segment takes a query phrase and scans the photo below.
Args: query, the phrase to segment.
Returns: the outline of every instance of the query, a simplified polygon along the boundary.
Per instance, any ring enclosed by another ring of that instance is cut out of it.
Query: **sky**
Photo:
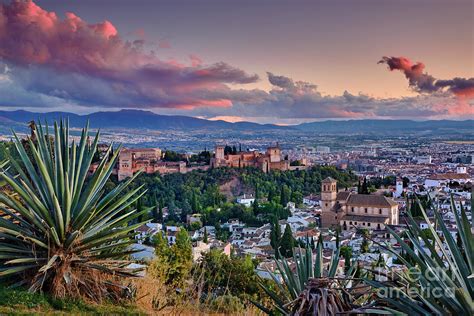
[[[127,109],[140,109],[162,114],[175,114],[232,121],[244,120],[265,123],[287,124],[332,119],[474,119],[474,0],[402,0],[398,1],[378,0],[305,0],[245,0],[233,1],[211,0],[101,0],[58,0],[14,1],[0,0],[0,109],[10,110],[23,109],[37,112],[62,111],[81,113]]]

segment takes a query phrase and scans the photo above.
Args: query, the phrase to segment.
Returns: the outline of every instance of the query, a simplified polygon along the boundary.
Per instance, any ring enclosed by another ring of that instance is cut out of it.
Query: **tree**
[[[287,185],[283,185],[281,188],[280,197],[280,204],[285,207],[289,201],[291,192]]]
[[[344,271],[347,272],[350,268],[352,266],[351,262],[352,254],[352,248],[349,246],[343,246],[340,248],[340,252],[343,257],[344,257],[345,261]]]
[[[207,244],[208,242],[208,234],[207,229],[205,226],[204,229],[203,242]]]
[[[368,240],[364,235],[363,240],[361,246],[361,252],[364,253],[368,253],[369,251],[369,244]]]
[[[194,190],[192,194],[191,205],[192,211],[197,213],[198,212],[202,209],[201,208],[197,195],[195,191]]]
[[[273,220],[272,227],[270,237],[270,241],[271,245],[275,252],[275,257],[279,258],[279,254],[278,250],[280,245],[281,233],[281,228],[276,217],[274,217],[274,222]]]
[[[256,198],[252,204],[252,210],[254,215],[258,215],[259,213],[259,205],[257,200]]]
[[[369,194],[369,189],[367,181],[367,177],[366,179],[365,177],[362,185],[361,192],[359,193],[364,194]]]
[[[150,263],[149,271],[152,276],[163,281],[166,285],[179,288],[183,286],[185,281],[188,277],[192,267],[192,246],[187,231],[182,227],[177,234],[175,243],[169,248],[166,238],[160,234],[154,236],[156,258]]]
[[[71,297],[84,296],[91,300],[100,301],[104,298],[118,300],[124,295],[123,287],[115,281],[117,276],[133,275],[132,271],[125,269],[127,252],[126,246],[134,242],[134,230],[145,223],[128,224],[150,211],[137,212],[133,207],[123,208],[128,205],[134,205],[143,194],[140,187],[124,195],[124,190],[134,180],[135,176],[123,182],[107,194],[103,194],[104,187],[118,159],[119,150],[110,158],[110,148],[102,158],[94,174],[88,177],[90,166],[97,149],[99,138],[97,133],[92,143],[88,145],[88,127],[83,129],[78,143],[74,142],[70,143],[70,131],[66,122],[54,123],[54,136],[48,137],[49,133],[41,124],[37,124],[35,130],[36,140],[26,139],[32,156],[28,155],[22,141],[14,134],[15,146],[19,159],[1,164],[0,179],[8,184],[13,194],[7,194],[3,189],[0,193],[0,199],[3,205],[2,210],[6,215],[0,221],[0,253],[1,281],[26,284],[32,292],[45,291],[55,297]]]
[[[293,254],[293,249],[295,245],[295,240],[294,240],[291,228],[289,224],[287,224],[285,228],[285,230],[279,244],[279,249],[280,253],[282,256],[287,258],[292,256]]]
[[[200,261],[195,267],[193,271],[194,282],[203,286],[203,292],[208,293],[214,296],[220,296],[226,294],[230,294],[242,298],[253,298],[256,296],[264,296],[258,285],[259,280],[255,272],[255,264],[249,256],[242,258],[233,256],[229,257],[220,251],[214,249],[203,255]]]

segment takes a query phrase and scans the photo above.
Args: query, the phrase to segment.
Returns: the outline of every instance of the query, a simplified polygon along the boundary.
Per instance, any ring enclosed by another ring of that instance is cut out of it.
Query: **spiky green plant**
[[[144,223],[129,224],[148,210],[138,213],[131,207],[144,192],[141,187],[124,194],[124,190],[133,178],[119,184],[109,192],[104,192],[104,187],[117,161],[119,149],[109,158],[112,145],[100,161],[95,172],[90,176],[90,167],[97,149],[99,132],[95,135],[93,142],[89,143],[87,126],[83,129],[79,142],[70,141],[68,122],[54,123],[54,134],[50,136],[48,127],[37,124],[34,136],[22,141],[14,132],[15,146],[20,158],[18,161],[11,159],[2,165],[0,171],[0,179],[6,182],[13,194],[9,194],[5,191],[0,192],[0,210],[5,214],[0,219],[0,280],[28,286],[31,291],[46,291],[56,297],[73,296],[83,296],[95,300],[100,300],[106,297],[119,298],[125,289],[116,281],[117,277],[133,275],[134,271],[126,269],[127,246],[133,242],[133,230]]]
[[[429,219],[423,206],[418,202],[423,218],[429,225],[429,230],[435,241],[429,240],[410,213],[408,217],[406,234],[411,244],[405,241],[394,231],[388,227],[387,228],[403,249],[405,256],[400,255],[390,247],[387,248],[407,267],[407,271],[393,274],[387,282],[381,282],[366,280],[366,282],[379,290],[379,302],[389,306],[388,311],[393,309],[412,315],[474,315],[474,305],[473,301],[474,289],[474,238],[470,223],[463,207],[458,212],[455,207],[451,196],[451,209],[454,214],[460,241],[456,243],[444,221],[441,213],[434,202],[434,223]],[[442,238],[438,234],[435,227],[441,232]]]
[[[324,267],[323,260],[322,235],[318,241],[316,248],[316,257],[313,259],[312,249],[309,244],[295,252],[293,256],[294,272],[287,259],[274,259],[281,279],[271,271],[267,271],[272,277],[276,285],[277,291],[273,290],[261,281],[260,285],[273,301],[274,308],[279,312],[285,315],[306,315],[334,313],[338,312],[343,313],[353,309],[354,298],[346,289],[355,271],[355,265],[351,266],[344,277],[339,280],[336,276],[340,255],[339,247],[333,252],[328,269]],[[265,312],[270,314],[271,310],[258,303],[253,303],[258,307]]]

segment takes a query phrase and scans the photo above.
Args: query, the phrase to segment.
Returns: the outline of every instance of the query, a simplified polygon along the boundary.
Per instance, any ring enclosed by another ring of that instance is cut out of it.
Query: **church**
[[[345,191],[338,192],[337,187],[337,181],[329,177],[322,181],[321,192],[321,228],[328,228],[339,225],[344,231],[355,227],[376,230],[383,230],[386,225],[398,225],[399,215],[398,204],[393,200],[382,195],[374,195],[358,194],[353,192]]]

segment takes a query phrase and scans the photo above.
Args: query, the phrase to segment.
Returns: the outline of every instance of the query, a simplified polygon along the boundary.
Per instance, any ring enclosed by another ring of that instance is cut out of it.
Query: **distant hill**
[[[388,133],[397,134],[419,132],[440,134],[444,131],[449,132],[457,131],[462,133],[469,132],[474,132],[474,120],[455,121],[447,120],[411,121],[413,120],[346,120],[344,121],[328,121],[305,123],[295,126],[299,130],[303,131],[327,134],[337,134],[360,133],[369,134],[367,133],[388,134]]]
[[[232,123],[220,120],[214,121],[185,116],[181,116],[159,115],[149,111],[133,110],[124,110],[113,112],[97,112],[85,115],[81,115],[65,112],[36,113],[20,110],[16,111],[0,111],[0,124],[4,121],[14,122],[24,124],[32,120],[38,120],[50,122],[64,118],[68,118],[71,127],[83,127],[88,120],[93,128],[112,128],[135,129],[150,129],[155,130],[178,129],[221,129],[244,130],[258,130],[279,129],[277,130],[291,129],[291,127],[285,127],[269,124],[260,124],[248,122],[240,122]]]
[[[30,120],[38,120],[52,122],[61,118],[68,118],[72,127],[83,127],[89,119],[91,126],[95,128],[168,130],[207,130],[258,131],[268,130],[291,131],[298,131],[322,134],[400,134],[418,132],[434,134],[443,134],[443,132],[456,133],[474,133],[474,120],[457,121],[443,120],[418,121],[404,120],[364,120],[326,121],[306,123],[290,126],[281,126],[269,124],[260,124],[249,122],[242,122],[232,123],[224,121],[214,121],[186,116],[159,115],[149,111],[135,110],[124,110],[113,112],[97,112],[85,115],[81,115],[65,112],[37,113],[20,110],[16,111],[0,111],[0,132],[12,128],[25,127]]]

